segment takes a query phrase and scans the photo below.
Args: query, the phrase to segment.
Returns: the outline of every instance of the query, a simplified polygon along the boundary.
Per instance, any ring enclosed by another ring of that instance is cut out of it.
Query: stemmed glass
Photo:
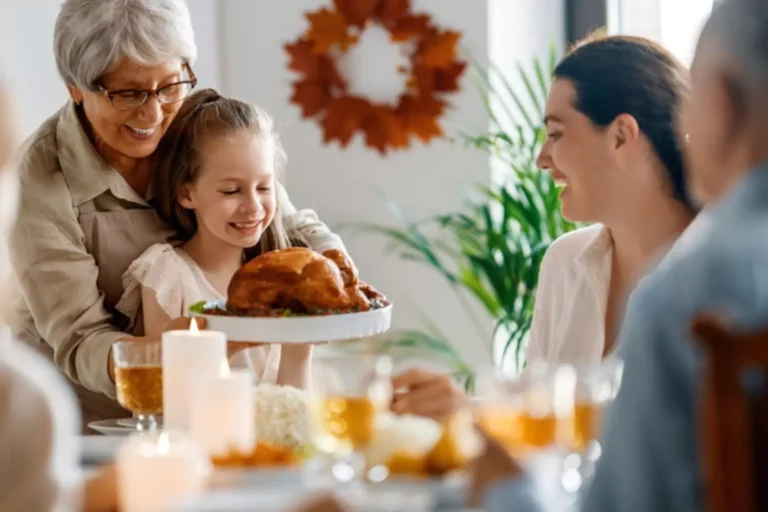
[[[478,423],[487,433],[497,439],[511,455],[522,458],[550,448],[557,443],[558,411],[558,397],[562,394],[562,390],[558,395],[557,378],[558,367],[539,361],[532,363],[520,377],[511,379],[501,374],[496,370],[487,371],[482,374],[478,383],[478,398],[475,404],[475,416]]]
[[[132,412],[136,418],[136,430],[141,432],[158,428],[157,415],[161,413],[163,408],[163,397],[161,343],[157,341],[116,342],[112,349],[115,371],[115,376],[118,402],[126,409]]]
[[[591,477],[602,452],[602,447],[600,442],[603,411],[615,400],[621,386],[624,364],[618,357],[610,357],[595,365],[576,366],[572,410],[568,421],[563,422],[560,439],[566,450],[562,468],[561,483],[563,490],[575,497]]]
[[[318,425],[316,444],[320,451],[335,458],[330,471],[338,484],[349,484],[352,491],[361,492],[366,468],[364,452],[373,438],[377,415],[389,408],[392,394],[391,386],[392,362],[389,357],[374,355],[331,355],[320,357],[313,362],[313,392],[315,396]]]

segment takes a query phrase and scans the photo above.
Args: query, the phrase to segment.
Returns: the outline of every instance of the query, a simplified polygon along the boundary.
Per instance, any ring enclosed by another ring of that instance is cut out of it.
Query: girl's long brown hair
[[[178,193],[183,185],[194,182],[198,177],[202,163],[201,149],[211,140],[243,131],[250,131],[272,139],[274,150],[274,170],[277,182],[282,183],[286,157],[277,135],[273,131],[273,121],[266,112],[246,102],[224,97],[212,89],[203,89],[189,96],[184,102],[156,151],[156,162],[152,177],[153,203],[162,219],[176,231],[176,241],[187,242],[196,232],[198,227],[194,211],[184,208],[178,201]],[[287,232],[282,219],[279,195],[276,190],[278,200],[273,220],[263,234],[258,245],[246,250],[246,260],[262,253],[295,245],[304,245],[297,233]]]

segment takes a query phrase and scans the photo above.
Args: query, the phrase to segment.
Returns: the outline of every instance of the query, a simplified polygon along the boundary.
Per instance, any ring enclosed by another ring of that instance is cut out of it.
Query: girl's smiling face
[[[255,246],[275,216],[276,206],[276,188],[274,142],[271,137],[246,131],[214,138],[205,142],[200,150],[202,161],[197,180],[183,186],[179,196],[179,202],[183,207],[194,210],[200,236],[216,239],[231,246],[246,248]]]

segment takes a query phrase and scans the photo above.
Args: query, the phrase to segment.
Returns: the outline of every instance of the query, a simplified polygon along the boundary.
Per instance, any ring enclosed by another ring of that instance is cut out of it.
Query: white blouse
[[[595,224],[563,235],[551,244],[542,261],[529,343],[528,360],[542,359],[551,363],[569,363],[577,365],[592,365],[602,362],[605,345],[605,319],[612,266],[613,244],[609,229],[602,224]],[[666,264],[695,247],[695,241],[709,228],[709,217],[707,211],[702,211],[675,242],[663,246],[647,268],[646,275],[658,267]]]
[[[592,365],[602,362],[605,343],[605,324],[606,306],[612,268],[613,243],[608,229],[599,223],[563,235],[553,242],[544,256],[541,267],[529,343],[528,361],[543,359],[551,363],[571,363],[577,365]]]
[[[221,300],[226,301],[226,297],[218,292],[209,282],[196,262],[185,252],[166,243],[151,245],[139,258],[133,262],[123,276],[124,293],[115,308],[130,320],[129,330],[135,330],[135,324],[142,321],[140,313],[142,287],[154,290],[159,305],[171,319],[187,315],[190,306],[202,300],[209,301]],[[230,360],[230,365],[239,368],[248,368],[253,372],[256,383],[276,383],[279,370],[281,348],[279,344],[269,344],[241,351]]]

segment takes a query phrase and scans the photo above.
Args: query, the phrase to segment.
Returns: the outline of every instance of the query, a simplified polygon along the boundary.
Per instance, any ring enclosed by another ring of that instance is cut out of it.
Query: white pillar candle
[[[159,434],[134,436],[120,447],[116,458],[119,505],[121,512],[164,512],[173,510],[177,502],[183,499],[198,496],[205,492],[211,472],[211,462],[201,447],[188,438],[163,432]]]
[[[190,407],[190,434],[212,456],[228,455],[234,452],[249,453],[253,450],[256,438],[255,425],[255,402],[253,376],[250,371],[230,371],[225,360],[218,375],[203,375],[193,383]]]
[[[189,330],[166,331],[162,336],[163,396],[163,425],[165,429],[189,432],[189,404],[192,381],[205,374],[213,374],[218,372],[222,361],[226,360],[227,351],[226,346],[227,342],[224,333],[215,331],[199,330],[193,318]]]

